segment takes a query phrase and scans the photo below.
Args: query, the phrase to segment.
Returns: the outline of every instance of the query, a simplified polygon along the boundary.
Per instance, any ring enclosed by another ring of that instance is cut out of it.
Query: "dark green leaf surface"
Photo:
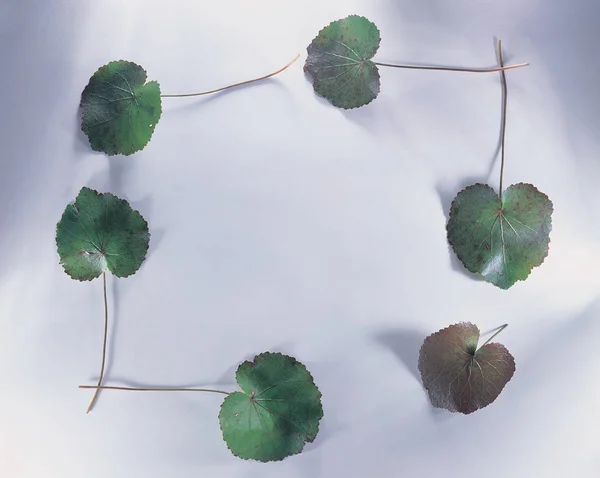
[[[496,343],[489,343],[477,350],[477,345],[480,333],[478,327],[470,323],[459,323],[438,331],[426,338],[420,350],[418,366],[424,386],[434,407],[446,409],[452,412],[471,413],[490,404],[496,399],[515,372],[514,358],[503,345]]]
[[[377,51],[380,43],[380,35],[377,26],[364,17],[352,15],[343,19],[335,21],[320,31],[318,35],[307,48],[308,56],[303,70],[312,76],[314,89],[317,94],[331,101],[334,106],[346,109],[355,108],[366,105],[376,98],[380,90],[379,71],[371,59]]]
[[[501,200],[490,186],[483,184],[476,184],[468,187],[461,191],[452,202],[447,229],[448,240],[459,259],[469,271],[480,274],[488,281],[503,289],[507,289],[519,280],[526,280],[533,267],[541,265],[548,253],[549,247],[553,206],[548,197],[530,184],[519,183],[506,189]]]
[[[264,462],[281,460],[288,456],[300,453],[306,443],[314,440],[318,432],[319,422],[323,415],[321,400],[321,394],[305,366],[292,357],[276,353],[267,352],[256,356],[252,362],[247,361],[241,364],[236,373],[236,380],[242,391],[232,393],[226,397],[221,407],[219,418],[224,440],[233,454],[244,459],[251,459]]]
[[[74,203],[67,206],[57,227],[56,242],[61,265],[71,278],[82,281],[93,280],[107,270],[118,277],[126,277],[135,273],[140,267],[146,256],[149,244],[148,224],[140,214],[129,206],[128,202],[109,193],[101,194],[85,186],[79,193]]]
[[[83,132],[87,135],[92,149],[111,155],[119,154],[130,155],[144,148],[151,138],[155,127],[161,117],[161,102],[159,85],[156,81],[146,82],[147,77],[146,72],[142,67],[129,61],[120,60],[111,62],[99,68],[91,78],[84,90],[81,98],[82,120],[81,125]]]

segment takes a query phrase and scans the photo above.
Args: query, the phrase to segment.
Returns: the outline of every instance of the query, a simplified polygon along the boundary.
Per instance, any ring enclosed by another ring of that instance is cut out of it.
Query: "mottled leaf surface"
[[[71,278],[82,281],[94,280],[107,270],[118,277],[126,277],[135,273],[140,267],[146,256],[150,236],[147,223],[138,211],[133,210],[127,202],[109,193],[102,194],[84,186],[79,193],[74,203],[67,206],[57,226],[56,235],[56,242],[61,265]]]
[[[452,202],[447,229],[448,240],[459,259],[469,271],[483,276],[485,280],[503,289],[508,289],[519,280],[525,280],[533,268],[542,264],[549,251],[550,234],[552,225],[551,218],[553,206],[548,197],[530,184],[519,183],[506,189],[501,200],[490,186],[483,184],[474,184],[461,191]]]
[[[241,364],[236,373],[236,380],[242,391],[232,393],[226,397],[221,407],[219,418],[224,440],[233,454],[244,459],[251,459],[264,462],[281,460],[288,456],[300,453],[307,442],[311,442],[317,437],[319,422],[323,415],[321,400],[321,394],[305,366],[292,357],[277,353],[266,352],[256,356],[252,362],[248,361]]]
[[[514,358],[504,346],[498,343],[489,343],[477,350],[480,332],[476,325],[469,323],[459,323],[440,330],[426,338],[420,350],[418,366],[424,386],[434,407],[446,409],[452,412],[471,413],[490,404],[496,399],[515,372]]]
[[[322,29],[316,37],[307,48],[308,56],[304,66],[304,71],[312,77],[314,90],[319,95],[327,99],[335,106],[346,109],[355,108],[368,104],[377,97],[380,90],[379,73],[377,67],[371,59],[377,51],[380,43],[380,35],[377,26],[364,17],[352,15],[334,22]]]
[[[144,148],[150,140],[161,113],[160,87],[156,80],[146,83],[147,73],[142,67],[132,62],[121,60],[111,62],[101,67],[96,71],[83,91],[81,99],[81,128],[88,137],[92,149],[111,155],[119,154],[130,155]]]

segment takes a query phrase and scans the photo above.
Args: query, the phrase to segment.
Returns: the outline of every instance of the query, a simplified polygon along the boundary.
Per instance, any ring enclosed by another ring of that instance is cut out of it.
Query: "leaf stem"
[[[81,385],[77,388],[84,389],[96,389],[97,391],[101,389],[106,390],[136,391],[168,392],[207,392],[218,393],[228,395],[231,393],[225,391],[212,389],[194,388],[148,388],[130,387],[108,386],[101,386],[85,385]]]
[[[496,332],[483,344],[476,350],[478,350],[485,346],[487,344],[500,333],[509,325],[507,324],[503,324],[505,325],[500,326]]]
[[[201,92],[197,93],[181,94],[162,94],[161,97],[185,97],[200,96],[214,93],[246,84],[247,84],[263,80],[279,74],[293,64],[300,56],[298,53],[290,62],[283,67],[276,71],[267,75],[257,78],[236,83],[231,85],[208,91]]]
[[[105,312],[104,331],[101,368],[100,374],[97,387],[85,414],[89,414],[93,407],[98,396],[104,375],[106,354],[107,337],[108,327],[108,316],[107,295],[106,272],[103,272],[103,276],[104,308]]]
[[[374,62],[375,65],[397,68],[409,69],[426,70],[447,71],[460,72],[483,73],[501,72],[504,74],[504,70],[514,69],[524,67],[529,65],[529,62],[506,66],[501,65],[501,67],[482,69],[463,68],[453,67],[440,67],[430,66],[408,65],[391,64],[378,62]]]
[[[503,175],[505,160],[505,132],[506,128],[507,106],[507,85],[506,76],[504,70],[500,71],[501,76],[503,93],[502,108],[501,144],[501,164],[500,171],[499,194],[500,201],[502,202],[503,188]],[[499,38],[498,43],[498,54],[500,65],[502,68],[503,61],[501,41]]]

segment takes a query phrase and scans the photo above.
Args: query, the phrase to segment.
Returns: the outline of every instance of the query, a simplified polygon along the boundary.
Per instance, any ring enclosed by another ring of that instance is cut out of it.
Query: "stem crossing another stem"
[[[103,378],[105,368],[106,350],[107,341],[108,323],[108,316],[107,295],[106,272],[103,272],[104,307],[105,311],[104,332],[102,355],[101,369],[97,387],[90,403],[85,414],[89,414],[93,407],[99,393]]]
[[[257,78],[240,82],[230,85],[216,89],[203,92],[196,93],[182,94],[162,94],[161,97],[187,97],[207,95],[246,84],[247,84],[263,80],[279,74],[293,64],[300,56],[300,54],[297,54],[294,59],[287,64],[283,67],[276,71],[267,75]]]

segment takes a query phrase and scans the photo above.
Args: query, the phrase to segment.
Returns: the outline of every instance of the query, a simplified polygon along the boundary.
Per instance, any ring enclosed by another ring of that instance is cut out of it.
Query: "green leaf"
[[[74,203],[67,206],[57,226],[56,241],[60,262],[66,272],[71,278],[82,281],[94,280],[107,270],[118,277],[126,277],[135,273],[140,267],[146,256],[150,236],[147,223],[138,211],[133,210],[127,202],[109,193],[102,194],[84,186],[80,191]]]
[[[530,184],[519,183],[506,189],[501,200],[490,186],[483,184],[474,184],[461,191],[452,202],[447,229],[448,240],[459,259],[468,270],[482,275],[485,280],[503,289],[507,289],[520,280],[526,280],[533,267],[541,265],[548,253],[550,240],[552,204],[548,197]]]
[[[514,358],[503,345],[496,343],[489,343],[477,350],[480,333],[478,327],[468,322],[452,325],[433,334],[426,338],[420,350],[418,366],[424,386],[434,407],[446,409],[452,412],[471,413],[490,404],[496,399],[515,372]]]
[[[352,15],[343,19],[333,22],[322,30],[307,48],[308,56],[303,70],[313,77],[313,88],[317,94],[331,101],[334,106],[349,109],[364,106],[376,98],[380,90],[379,71],[372,59],[379,47],[380,41],[380,34],[375,24],[362,16]]]
[[[276,353],[265,352],[254,357],[253,362],[247,361],[241,364],[236,373],[236,379],[242,391],[232,393],[226,397],[221,407],[219,418],[224,440],[230,450],[234,455],[244,459],[251,459],[264,462],[281,460],[288,456],[300,453],[306,442],[313,442],[318,432],[319,422],[323,415],[321,400],[321,394],[305,366],[292,357]]]
[[[160,87],[156,81],[146,82],[147,77],[146,72],[142,67],[129,61],[120,60],[111,62],[101,67],[96,71],[83,91],[81,99],[82,119],[81,126],[84,133],[88,136],[91,148],[96,151],[100,151],[110,155],[120,154],[129,155],[143,149],[150,140],[161,115]]]

